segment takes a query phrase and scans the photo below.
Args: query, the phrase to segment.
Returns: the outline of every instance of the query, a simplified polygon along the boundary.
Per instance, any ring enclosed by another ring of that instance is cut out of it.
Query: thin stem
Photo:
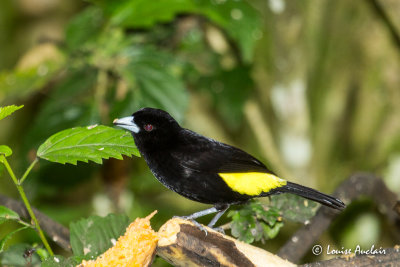
[[[26,207],[31,218],[34,222],[36,228],[38,232],[39,236],[43,243],[46,248],[51,256],[55,255],[54,254],[45,236],[34,213],[24,191],[22,186],[17,184],[16,185],[16,186]]]
[[[18,222],[18,223],[25,226],[30,228],[34,228],[34,226],[26,222],[21,219],[20,219],[16,221]]]
[[[35,225],[35,227],[38,233],[41,240],[51,256],[55,255],[54,254],[45,236],[33,211],[22,186],[19,182],[4,155],[1,155],[3,164],[4,164],[13,181],[14,182],[21,197],[29,214]],[[33,168],[34,163],[33,165],[32,163],[31,165],[25,173],[23,179],[20,180],[22,181],[25,179],[29,172],[28,170]]]
[[[0,155],[1,158],[2,156],[2,158],[0,162],[2,162],[5,166],[9,174],[13,181],[16,185],[18,184],[18,180],[15,175],[7,161],[5,156],[4,155]]]
[[[32,169],[38,161],[38,160],[37,156],[35,159],[30,165],[23,175],[21,179],[20,179],[18,184],[21,185],[22,185],[22,184],[27,177],[29,173],[30,173]]]

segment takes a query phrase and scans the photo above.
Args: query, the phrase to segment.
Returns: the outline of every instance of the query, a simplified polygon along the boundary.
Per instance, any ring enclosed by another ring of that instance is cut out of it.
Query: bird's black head
[[[130,116],[114,120],[115,125],[128,130],[131,132],[140,151],[142,146],[150,147],[164,145],[173,139],[177,134],[180,128],[179,124],[176,121],[170,114],[160,109],[150,108],[142,108],[134,113]]]

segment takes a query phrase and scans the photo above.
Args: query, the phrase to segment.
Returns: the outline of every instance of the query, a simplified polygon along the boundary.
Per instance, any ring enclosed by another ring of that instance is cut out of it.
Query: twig
[[[390,224],[391,224],[398,230],[400,229],[400,219],[397,213],[392,209],[398,200],[396,194],[389,190],[381,179],[372,174],[364,173],[359,173],[353,175],[339,186],[334,195],[338,197],[348,204],[362,195],[365,195],[371,197],[377,205],[380,212],[386,215]],[[310,223],[304,226],[294,234],[290,240],[279,250],[278,254],[279,256],[292,262],[298,262],[309,250],[314,243],[329,226],[333,220],[339,213],[327,207],[321,207],[316,214],[310,221]],[[398,232],[393,233],[399,240],[399,230]]]
[[[19,185],[22,185],[25,180],[26,179],[28,175],[31,171],[38,161],[38,160],[37,156],[32,163],[30,165],[23,175],[22,177],[18,182]]]

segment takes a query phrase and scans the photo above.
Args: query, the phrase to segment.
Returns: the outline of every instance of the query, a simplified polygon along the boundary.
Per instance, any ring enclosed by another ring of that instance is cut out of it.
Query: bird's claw
[[[203,225],[192,219],[191,220],[192,222],[197,228],[205,233],[205,237],[206,236],[208,235],[208,231],[207,230]]]
[[[225,232],[223,228],[219,227],[214,227],[216,228],[211,228],[214,230],[224,235],[225,235]]]

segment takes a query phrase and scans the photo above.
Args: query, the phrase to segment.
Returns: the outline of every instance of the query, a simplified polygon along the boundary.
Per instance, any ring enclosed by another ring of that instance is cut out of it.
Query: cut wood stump
[[[178,218],[174,218],[166,222],[160,229],[158,233],[159,237],[157,248],[157,254],[175,266],[229,266],[248,267],[255,266],[259,267],[276,266],[297,266],[281,258],[269,252],[237,240],[231,237],[222,234],[210,228],[204,226],[207,231],[207,234],[190,221]]]

